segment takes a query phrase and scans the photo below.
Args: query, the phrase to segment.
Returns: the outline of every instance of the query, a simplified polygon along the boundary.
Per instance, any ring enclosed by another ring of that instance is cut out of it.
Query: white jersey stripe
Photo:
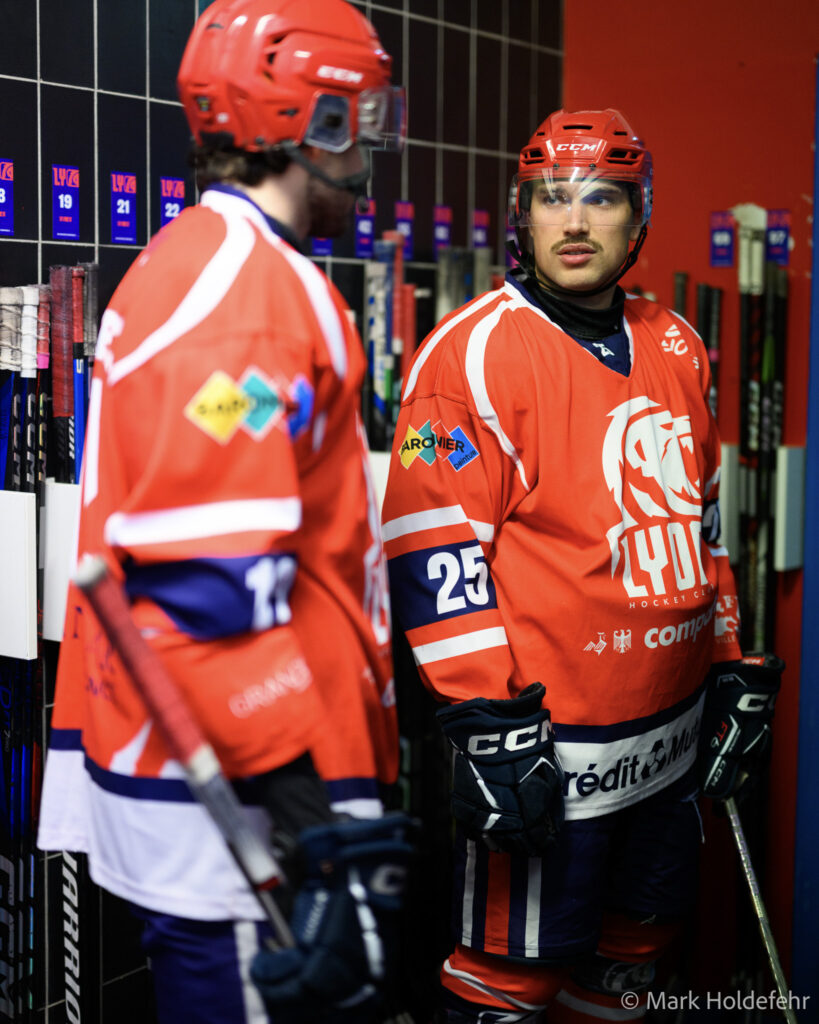
[[[504,313],[523,304],[523,299],[506,304],[500,305],[487,316],[481,319],[471,333],[467,346],[465,365],[467,379],[475,401],[477,411],[481,418],[496,436],[502,449],[514,462],[525,489],[530,490],[522,463],[514,446],[501,427],[497,414],[488,395],[484,364],[486,347],[491,333],[497,325]]]
[[[346,815],[358,819],[375,819],[383,816],[384,810],[382,802],[376,797],[370,798],[359,797],[343,800],[331,800],[331,809],[334,813]]]
[[[224,299],[251,253],[255,243],[255,234],[247,221],[236,218],[226,219],[226,235],[218,249],[168,320],[140,343],[134,350],[112,365],[108,374],[109,385],[115,383],[143,365],[206,319]]]
[[[462,926],[461,942],[467,946],[471,946],[472,934],[472,920],[475,889],[476,851],[474,840],[466,840],[466,859],[464,871],[464,892],[462,906]]]
[[[240,197],[211,189],[202,196],[201,204],[219,212],[229,220],[241,217],[251,221],[263,235],[268,242],[274,246],[293,268],[304,286],[328,349],[334,370],[340,378],[345,378],[347,371],[347,352],[344,333],[338,311],[330,295],[327,279],[313,263],[282,240],[272,229],[259,209]]]
[[[527,955],[538,956],[539,949],[540,910],[543,861],[538,857],[529,858],[528,870],[527,901],[525,927],[525,937],[524,944]]]
[[[420,645],[413,648],[413,654],[417,664],[422,665],[478,651],[506,645],[508,641],[504,626],[488,628],[449,638]]]
[[[470,303],[457,315],[433,333],[422,349],[412,368],[407,380],[401,400],[406,400],[413,390],[422,367],[439,343],[451,329],[481,308],[498,297],[499,291],[491,291]]]
[[[284,532],[292,532],[299,528],[301,521],[301,501],[296,498],[224,501],[165,510],[130,514],[114,513],[106,521],[104,535],[106,543],[114,547],[132,547],[146,544],[169,543],[258,530]]]
[[[479,541],[491,542],[494,536],[494,528],[493,524],[470,519],[466,516],[461,504],[427,510],[398,517],[382,524],[382,537],[385,542],[422,531],[466,523],[472,527],[476,537]]]
[[[266,1011],[261,995],[250,974],[251,964],[259,950],[259,943],[256,923],[251,921],[239,921],[234,924],[234,938],[239,975],[241,980],[245,1016],[242,1024],[268,1024],[270,1019]]]
[[[462,981],[466,985],[484,994],[507,1003],[512,1006],[528,1011],[538,1011],[544,1008],[544,1004],[529,1004],[496,987],[491,986],[474,974],[453,968],[448,958],[444,963],[442,968],[443,972]]]

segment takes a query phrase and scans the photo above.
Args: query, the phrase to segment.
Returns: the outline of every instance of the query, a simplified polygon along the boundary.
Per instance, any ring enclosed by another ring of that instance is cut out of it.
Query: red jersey
[[[386,491],[383,532],[389,562],[392,598],[425,684],[443,701],[513,697],[534,680],[544,682],[566,780],[567,817],[593,817],[626,805],[671,782],[694,763],[705,673],[712,661],[739,657],[735,588],[725,549],[718,546],[719,441],[708,405],[709,369],[703,342],[683,319],[658,305],[630,295],[625,302],[624,325],[630,348],[630,373],[615,373],[550,320],[517,283],[509,279],[502,289],[485,294],[443,320],[417,353],[406,381]]]
[[[102,320],[92,387],[83,470],[79,553],[101,552],[130,594],[134,619],[180,686],[230,777],[247,779],[281,765],[310,750],[335,808],[362,816],[380,814],[379,782],[393,781],[397,770],[397,742],[390,648],[390,618],[379,517],[357,405],[364,371],[363,347],[341,296],[319,269],[276,234],[257,206],[235,191],[216,188],[159,234],[123,278]],[[88,851],[92,876],[100,885],[147,908],[195,918],[259,917],[256,904],[205,813],[195,805],[127,674],[113,657],[81,595],[72,587],[59,666],[39,833],[42,848]]]

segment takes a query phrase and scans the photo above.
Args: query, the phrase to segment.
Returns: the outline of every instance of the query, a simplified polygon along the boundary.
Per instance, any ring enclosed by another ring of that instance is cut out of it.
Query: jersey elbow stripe
[[[347,373],[348,363],[344,332],[337,309],[331,298],[326,278],[310,260],[294,250],[279,238],[270,227],[262,214],[241,198],[217,191],[208,191],[202,198],[202,204],[223,215],[229,222],[250,220],[261,233],[267,242],[273,246],[287,262],[298,277],[304,287],[320,326],[336,374],[343,379]]]
[[[114,513],[106,521],[104,535],[106,543],[112,547],[133,547],[147,544],[168,543],[253,531],[293,532],[301,526],[301,502],[297,498],[224,501],[166,510],[135,513]]]
[[[507,645],[508,641],[505,628],[501,626],[484,629],[413,647],[413,654],[417,664],[424,665],[479,651]]]
[[[468,518],[461,504],[426,510],[401,516],[384,523],[382,529],[384,543],[407,535],[448,526],[466,524],[470,524],[478,541],[491,542],[494,536],[494,528],[493,524]]]
[[[143,365],[205,320],[219,305],[229,291],[251,253],[255,243],[255,236],[249,224],[233,219],[226,221],[226,235],[221,245],[168,320],[147,337],[131,352],[113,364],[108,375],[108,384],[114,384]]]

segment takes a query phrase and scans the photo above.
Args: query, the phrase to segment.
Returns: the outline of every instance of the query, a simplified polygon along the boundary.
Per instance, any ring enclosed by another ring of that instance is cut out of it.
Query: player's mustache
[[[592,239],[584,237],[580,237],[569,240],[564,239],[558,242],[554,243],[551,250],[553,254],[558,254],[565,249],[580,245],[586,246],[592,249],[596,252],[602,251],[602,245]]]

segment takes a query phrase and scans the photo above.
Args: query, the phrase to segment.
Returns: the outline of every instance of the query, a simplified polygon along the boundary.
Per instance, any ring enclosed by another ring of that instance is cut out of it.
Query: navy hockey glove
[[[540,683],[532,683],[517,698],[493,700],[478,698],[440,709],[437,714],[441,727],[455,750],[451,802],[453,815],[468,837],[483,840],[490,849],[535,856],[544,853],[554,841],[563,821],[563,772],[556,754],[549,710],[541,706],[546,688]]]
[[[708,678],[699,749],[699,771],[703,795],[722,801],[735,794],[763,763],[771,742],[771,721],[785,663],[773,654],[750,654],[739,660],[712,665]]]
[[[278,951],[262,950],[254,958],[251,975],[275,1024],[315,1024],[332,1021],[365,1024],[383,1019],[382,995],[398,958],[401,919],[408,865],[413,849],[408,837],[412,822],[404,814],[393,813],[378,819],[352,820],[307,828],[300,837],[304,876],[295,900],[291,925],[297,947]]]

